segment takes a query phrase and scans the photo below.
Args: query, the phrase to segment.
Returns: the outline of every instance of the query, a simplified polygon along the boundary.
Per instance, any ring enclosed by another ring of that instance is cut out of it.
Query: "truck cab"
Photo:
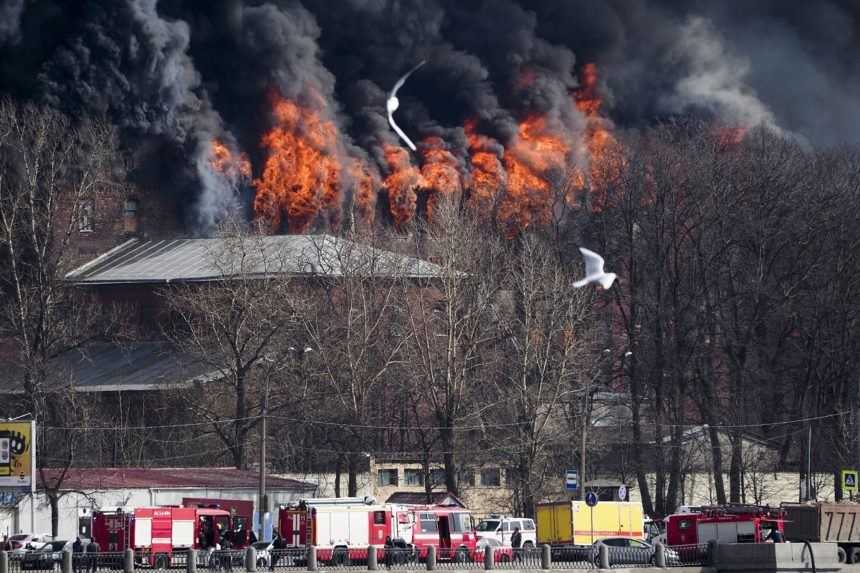
[[[427,506],[412,506],[415,517],[415,527],[413,535],[413,541],[421,559],[426,558],[430,546],[437,546],[437,558],[441,560],[449,559],[462,563],[470,561],[474,558],[477,541],[477,534],[471,512],[459,506],[449,506],[429,505]]]
[[[511,537],[514,531],[518,528],[522,536],[521,545],[523,549],[533,549],[536,544],[536,529],[534,519],[522,517],[512,517],[496,515],[492,515],[480,521],[476,528],[478,540],[478,546],[482,546],[488,542],[495,546],[511,547]],[[487,540],[483,545],[481,540]]]

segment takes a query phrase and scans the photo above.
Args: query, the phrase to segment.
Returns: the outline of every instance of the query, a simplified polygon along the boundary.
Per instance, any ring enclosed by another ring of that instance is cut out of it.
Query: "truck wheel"
[[[844,548],[838,546],[837,550],[838,562],[841,563],[846,563],[847,559],[847,554]]]
[[[335,548],[332,558],[332,561],[335,566],[347,566],[351,565],[347,549],[341,548]]]
[[[465,563],[469,561],[469,555],[468,550],[464,547],[460,547],[457,551],[455,555],[455,563]]]
[[[257,569],[260,570],[265,569],[267,565],[266,560],[262,558],[258,558],[257,561]]]
[[[850,550],[848,557],[849,563],[854,564],[860,563],[860,548],[855,547]]]
[[[523,544],[523,549],[525,554],[529,554],[533,552],[535,548],[534,544],[530,541],[528,541]]]
[[[167,556],[168,555],[160,554],[156,556],[154,566],[157,569],[164,570],[168,568],[169,560]]]

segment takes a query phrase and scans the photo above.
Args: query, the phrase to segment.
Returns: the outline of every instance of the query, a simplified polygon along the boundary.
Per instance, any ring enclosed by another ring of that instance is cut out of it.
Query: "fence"
[[[257,551],[250,547],[245,550],[177,551],[170,554],[126,551],[89,554],[73,554],[69,552],[0,552],[0,573],[96,573],[110,571],[134,573],[135,569],[174,571],[178,573],[217,572],[244,572],[253,573],[289,569],[315,571],[342,570],[415,570],[478,569],[491,570],[608,569],[612,568],[697,566],[709,563],[710,553],[708,545],[693,545],[666,547],[660,545],[635,547],[611,547],[602,544],[595,546],[570,546],[517,549],[498,547],[473,550],[429,547],[420,552],[417,548],[381,547],[320,549],[315,547]]]

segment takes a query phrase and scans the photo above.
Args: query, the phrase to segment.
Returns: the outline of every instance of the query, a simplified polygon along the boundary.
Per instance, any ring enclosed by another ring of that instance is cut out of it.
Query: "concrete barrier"
[[[720,544],[714,566],[718,571],[741,572],[807,571],[812,571],[812,556],[805,543],[761,543],[759,544]],[[838,562],[837,547],[836,543],[813,543],[809,545],[813,553],[817,571],[838,571],[841,567]]]

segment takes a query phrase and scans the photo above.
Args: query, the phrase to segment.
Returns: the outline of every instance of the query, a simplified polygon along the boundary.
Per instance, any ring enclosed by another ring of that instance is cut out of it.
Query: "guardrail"
[[[528,548],[490,547],[477,550],[429,547],[422,553],[416,548],[380,547],[354,548],[291,548],[258,552],[252,547],[243,550],[175,551],[171,554],[143,552],[102,552],[94,554],[63,552],[60,557],[41,561],[20,553],[0,551],[0,573],[23,573],[30,570],[39,573],[97,573],[109,571],[132,573],[137,569],[155,571],[172,571],[190,573],[242,571],[252,573],[289,569],[315,571],[340,570],[432,570],[475,569],[493,570],[608,569],[612,568],[697,566],[710,563],[712,556],[708,545],[692,545],[665,547],[658,544],[652,547],[610,547],[600,543],[596,546],[568,546]]]

